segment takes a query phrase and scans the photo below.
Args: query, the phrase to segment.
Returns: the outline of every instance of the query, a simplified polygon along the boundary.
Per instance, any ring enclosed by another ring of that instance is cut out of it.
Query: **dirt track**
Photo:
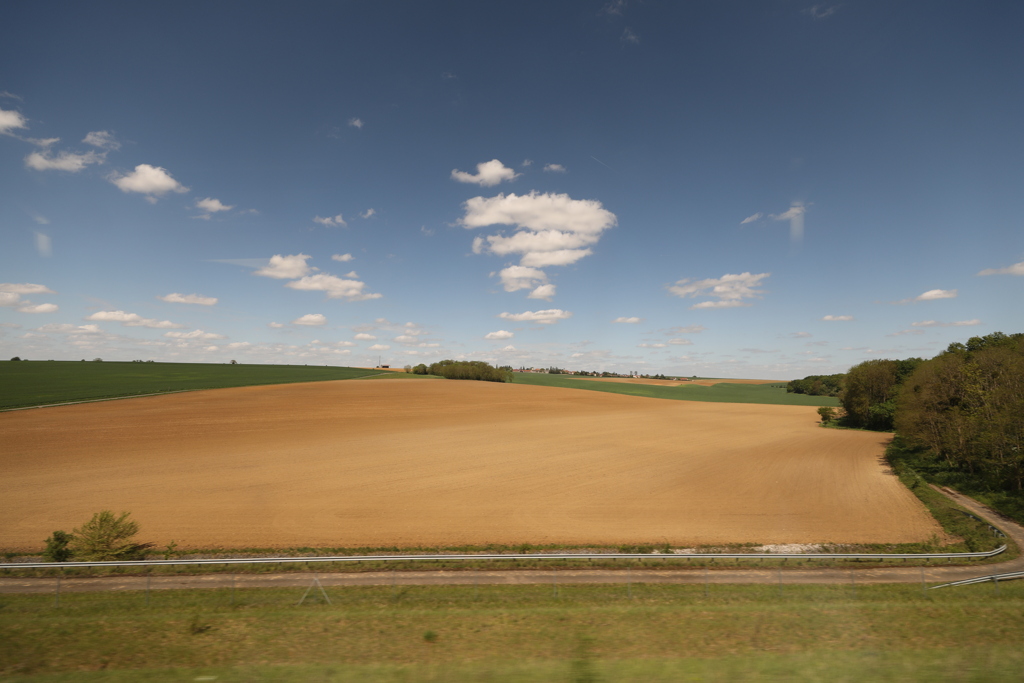
[[[879,461],[886,435],[816,428],[816,409],[805,407],[664,401],[575,390],[488,383],[429,380],[394,382],[366,380],[237,388],[0,414],[0,548],[38,548],[50,531],[75,527],[99,509],[130,510],[143,526],[143,538],[162,544],[174,538],[183,547],[240,547],[438,545],[473,543],[660,543],[917,541],[942,531]]]

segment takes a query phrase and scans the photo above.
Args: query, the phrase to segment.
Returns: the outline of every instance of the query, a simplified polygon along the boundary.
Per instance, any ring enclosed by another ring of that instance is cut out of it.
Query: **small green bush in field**
[[[48,562],[66,562],[72,555],[72,551],[68,546],[74,537],[70,534],[59,530],[54,532],[45,542],[46,544],[43,554],[43,559]]]
[[[91,519],[73,532],[70,548],[76,558],[85,561],[108,561],[141,559],[145,550],[153,545],[149,543],[142,544],[133,540],[139,529],[138,523],[128,518],[130,513],[123,511],[119,517],[107,509],[93,515]]]

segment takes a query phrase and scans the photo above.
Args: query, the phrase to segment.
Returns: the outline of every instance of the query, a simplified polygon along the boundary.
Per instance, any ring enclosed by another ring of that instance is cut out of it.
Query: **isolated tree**
[[[821,423],[826,423],[834,419],[835,415],[835,409],[831,407],[819,407],[817,411],[821,419]]]
[[[12,361],[20,361],[23,359],[19,358],[21,357],[15,356],[10,359]]]
[[[137,543],[134,538],[140,529],[138,523],[129,519],[130,513],[123,511],[119,517],[108,509],[94,514],[90,520],[73,531],[73,539],[70,544],[71,551],[79,558],[85,561],[107,561],[140,559],[147,548],[152,547],[151,543]]]
[[[66,532],[58,530],[53,532],[51,536],[47,538],[43,556],[44,561],[51,562],[65,562],[72,556],[72,552],[68,545],[74,539],[72,535]]]

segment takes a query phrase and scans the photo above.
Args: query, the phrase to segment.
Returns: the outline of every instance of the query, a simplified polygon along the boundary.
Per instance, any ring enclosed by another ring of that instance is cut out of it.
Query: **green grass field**
[[[721,383],[709,387],[697,385],[661,386],[598,381],[594,379],[579,379],[569,375],[522,373],[516,372],[512,382],[520,384],[569,388],[663,399],[717,402],[815,406],[839,406],[838,398],[821,396],[811,396],[786,392],[784,382],[777,385],[752,385]]]
[[[269,681],[676,681],[680,680],[943,681],[1018,680],[1024,664],[1024,582],[924,591],[917,585],[753,586],[709,586],[643,585],[422,586],[327,588],[331,602],[297,604],[303,588],[151,592],[148,602],[144,591],[65,594],[57,608],[52,595],[0,595],[0,676],[19,681]]]
[[[374,375],[380,371],[354,368],[320,366],[169,363],[44,361],[0,362],[0,409],[178,391],[271,384],[349,379]]]

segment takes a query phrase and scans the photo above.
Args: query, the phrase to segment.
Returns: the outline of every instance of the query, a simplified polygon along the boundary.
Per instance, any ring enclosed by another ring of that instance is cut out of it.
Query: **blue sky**
[[[841,371],[867,358],[931,357],[951,342],[990,332],[1024,332],[1024,129],[1021,125],[1024,5],[1010,2],[593,2],[89,3],[24,2],[7,9],[0,33],[0,357],[375,365],[474,357],[500,364],[731,377],[786,378]]]

